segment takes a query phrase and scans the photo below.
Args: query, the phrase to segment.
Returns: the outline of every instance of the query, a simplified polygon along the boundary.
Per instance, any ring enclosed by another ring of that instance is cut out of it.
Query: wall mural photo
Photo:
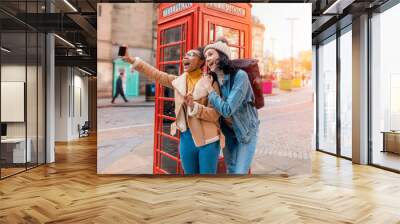
[[[290,175],[307,174],[311,172],[311,155],[314,143],[314,80],[312,76],[311,21],[311,4],[224,3],[99,3],[98,8],[98,77],[97,81],[98,111],[98,139],[97,168],[98,174],[182,174],[187,175],[208,174],[279,174]]]

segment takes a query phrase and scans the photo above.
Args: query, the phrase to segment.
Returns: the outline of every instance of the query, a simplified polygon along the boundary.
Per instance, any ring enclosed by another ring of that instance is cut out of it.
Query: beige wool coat
[[[185,114],[184,105],[184,98],[187,93],[187,82],[186,80],[188,75],[186,72],[179,76],[178,76],[160,71],[137,57],[136,57],[133,64],[133,68],[151,80],[156,81],[162,85],[174,89],[175,97],[175,107],[176,121],[171,126],[171,134],[175,135],[177,129],[184,133],[189,127],[196,147],[200,147],[220,140],[220,145],[222,149],[225,145],[225,139],[220,128],[219,121],[220,114],[216,111],[208,101],[208,92],[198,84],[208,78],[206,76],[202,76],[195,86],[192,93],[195,106]],[[213,82],[213,87],[218,94],[220,94],[220,90],[218,86],[217,82]]]

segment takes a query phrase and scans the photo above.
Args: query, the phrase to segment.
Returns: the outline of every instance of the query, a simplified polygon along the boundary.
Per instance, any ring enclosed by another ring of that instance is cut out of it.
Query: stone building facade
[[[260,21],[257,17],[253,16],[252,19],[252,54],[251,52],[252,58],[259,59],[259,68],[261,75],[265,75],[264,67],[265,69],[264,62],[264,33],[266,29],[264,25]]]
[[[157,41],[157,10],[158,4],[154,3],[128,4],[126,3],[101,3],[97,5],[98,9],[97,21],[97,56],[98,62],[97,66],[98,76],[98,98],[108,98],[112,96],[113,66],[113,60],[117,58],[119,45],[127,45],[129,53],[134,56],[138,56],[150,64],[155,65],[155,53]],[[145,84],[149,82],[145,77],[140,76],[140,94],[143,95],[145,91]]]

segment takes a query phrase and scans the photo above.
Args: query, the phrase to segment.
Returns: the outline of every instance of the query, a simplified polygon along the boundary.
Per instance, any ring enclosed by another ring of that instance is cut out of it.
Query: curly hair
[[[203,59],[203,62],[200,66],[200,68],[203,68],[205,64],[205,58],[206,60],[204,53],[204,47],[201,46],[195,49],[196,50],[200,52],[199,56],[202,61]]]

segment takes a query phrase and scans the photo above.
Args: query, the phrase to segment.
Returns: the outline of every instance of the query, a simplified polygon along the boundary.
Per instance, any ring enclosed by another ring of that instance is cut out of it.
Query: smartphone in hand
[[[119,47],[118,56],[124,57],[122,56],[125,56],[127,49],[127,47],[125,46],[121,46]]]

